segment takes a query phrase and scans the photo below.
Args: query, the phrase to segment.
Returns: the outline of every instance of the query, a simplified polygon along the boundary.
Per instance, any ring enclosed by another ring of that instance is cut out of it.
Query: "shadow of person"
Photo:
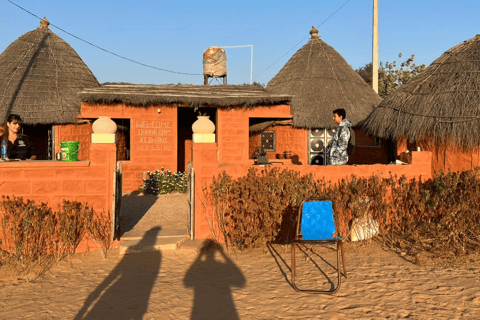
[[[187,272],[183,280],[186,287],[193,287],[194,293],[194,303],[191,315],[191,319],[239,319],[232,296],[231,287],[244,287],[246,282],[245,278],[240,270],[225,254],[221,245],[211,240],[206,240],[202,245],[198,256],[195,261]]]
[[[86,299],[83,306],[74,319],[141,319],[147,310],[150,295],[160,268],[161,260],[161,253],[158,251],[147,252],[130,254],[126,254],[114,269]],[[155,227],[146,232],[143,237],[136,246],[148,247],[154,245],[156,237],[161,229],[160,227]]]

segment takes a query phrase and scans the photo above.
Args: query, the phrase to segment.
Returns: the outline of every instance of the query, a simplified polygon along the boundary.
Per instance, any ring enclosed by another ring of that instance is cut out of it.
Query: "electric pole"
[[[373,0],[373,41],[372,64],[372,86],[374,91],[378,94],[378,38],[378,0]]]

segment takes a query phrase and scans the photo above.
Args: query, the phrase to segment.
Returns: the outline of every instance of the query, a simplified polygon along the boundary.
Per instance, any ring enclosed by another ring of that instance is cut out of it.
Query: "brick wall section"
[[[220,110],[219,108],[217,115],[217,124],[216,128],[217,140],[219,147],[219,155],[221,163],[238,163],[244,160],[248,160],[248,154],[249,120],[243,109],[238,109]]]
[[[194,210],[195,214],[194,226],[195,234],[195,238],[205,238],[211,234],[210,228],[207,219],[207,214],[204,206],[207,202],[204,196],[204,188],[209,187],[211,184],[213,177],[215,177],[218,171],[219,165],[217,158],[217,145],[214,143],[193,143],[193,164],[195,172],[195,188],[194,192],[195,202],[195,206]],[[208,211],[211,216],[212,213],[211,206]]]
[[[78,155],[78,160],[85,160],[89,159],[89,153],[91,140],[92,128],[91,124],[73,124],[69,125],[55,125],[55,153],[60,153],[60,141],[79,141],[80,148]]]
[[[291,118],[290,109],[289,105],[280,105],[280,106],[245,108],[236,108],[218,109],[217,114],[217,122],[216,127],[217,141],[219,148],[219,159],[221,163],[228,164],[246,164],[250,158],[249,141],[249,118],[283,118],[287,119]]]
[[[177,172],[177,110],[176,105],[157,105],[153,106],[137,107],[125,105],[100,105],[96,104],[82,103],[81,114],[83,118],[97,118],[100,116],[106,116],[119,119],[123,118],[130,119],[130,161],[122,161],[123,167],[123,192],[139,190],[138,189],[146,172],[151,171],[159,170],[163,167],[174,172]]]
[[[432,172],[431,168],[432,152],[412,152],[409,159],[407,159],[408,165],[387,165],[383,164],[367,165],[320,166],[300,165],[287,164],[279,167],[282,169],[294,170],[303,175],[308,174],[312,174],[318,179],[322,178],[332,182],[336,182],[354,175],[358,177],[369,177],[375,174],[380,174],[388,177],[390,173],[400,176],[404,175],[408,178],[422,178],[424,181],[432,178]],[[215,144],[203,144],[193,143],[193,164],[195,172],[195,238],[204,239],[211,236],[211,232],[207,220],[207,214],[204,205],[206,201],[203,190],[211,185],[213,177],[217,176],[224,171],[235,179],[246,175],[249,169],[253,167],[260,170],[272,168],[271,167],[244,165],[225,165],[217,161],[217,149]],[[208,213],[212,212],[211,204],[208,204]]]
[[[371,136],[367,135],[362,132],[360,128],[355,128],[355,149],[354,153],[350,156],[348,164],[387,164],[388,160],[388,151],[386,142],[382,138],[380,146],[375,146],[375,139]]]
[[[278,159],[278,161],[282,161],[285,151],[291,151],[292,158],[297,156],[296,163],[303,164],[308,164],[308,130],[304,129],[294,128],[290,126],[278,126],[274,127],[270,127],[264,131],[275,131],[276,147],[274,152],[267,152],[267,155],[270,161],[274,161],[274,159]],[[260,149],[260,133],[255,133],[250,136],[249,156],[253,159],[255,150]]]
[[[113,190],[113,171],[116,165],[116,149],[115,144],[91,144],[89,152],[91,160],[73,162],[51,161],[37,161],[0,163],[0,195],[17,196],[32,200],[38,203],[44,202],[55,210],[65,200],[87,203],[97,212],[112,212]],[[77,249],[78,253],[98,247],[91,241],[83,241]]]

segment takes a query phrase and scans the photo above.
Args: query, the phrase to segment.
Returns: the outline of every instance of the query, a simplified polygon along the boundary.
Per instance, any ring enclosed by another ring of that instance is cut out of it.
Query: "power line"
[[[274,65],[277,63],[291,51],[295,48],[307,38],[309,36],[306,36],[301,40],[294,46],[283,55],[277,60],[263,71],[255,76],[256,77],[260,76],[262,74],[272,67]],[[327,21],[340,10],[349,2],[352,0],[348,0],[334,12],[320,24],[317,26],[317,30],[321,26]]]
[[[151,68],[161,71],[166,72],[177,74],[188,75],[195,75],[193,76],[204,75],[202,74],[187,73],[174,71],[158,68],[154,66],[148,65],[131,59],[120,55],[110,51],[98,46],[70,33],[55,25],[50,23],[50,25],[67,34],[94,47],[103,51],[111,54],[120,58],[140,65]],[[40,20],[43,18],[41,18],[29,11],[13,2],[9,0],[6,0],[21,9],[35,17]]]

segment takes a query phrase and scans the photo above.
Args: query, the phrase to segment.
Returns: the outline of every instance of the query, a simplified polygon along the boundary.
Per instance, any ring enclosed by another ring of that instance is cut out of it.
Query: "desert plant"
[[[22,198],[13,197],[13,199],[3,196],[3,200],[0,204],[0,210],[3,214],[2,221],[2,230],[3,236],[2,249],[9,252],[9,262],[13,264],[22,275],[29,281],[35,278],[49,269],[56,259],[52,254],[57,249],[56,228],[56,224],[57,220],[51,209],[44,202],[37,206],[34,201],[29,200],[25,203]]]
[[[103,212],[99,215],[95,213],[93,209],[86,204],[73,201],[64,201],[55,213],[46,203],[37,204],[30,200],[25,201],[20,197],[4,197],[0,204],[2,237],[1,248],[3,259],[14,266],[17,270],[28,281],[32,280],[43,274],[55,263],[69,255],[74,254],[81,241],[85,239],[87,235],[96,242],[103,251],[105,258],[112,243],[111,234],[111,216]]]
[[[228,244],[240,249],[259,246],[271,241],[289,242],[296,227],[298,207],[302,199],[313,196],[332,200],[339,233],[342,237],[348,238],[353,220],[372,216],[379,226],[379,239],[388,246],[413,255],[423,251],[427,251],[437,256],[448,254],[453,256],[480,251],[480,237],[477,231],[480,221],[480,170],[451,173],[441,173],[429,181],[393,176],[388,177],[374,176],[363,178],[352,176],[335,183],[329,183],[322,179],[314,180],[311,175],[302,176],[297,172],[286,170],[281,172],[277,169],[265,170],[251,169],[245,177],[234,179],[224,172],[214,179],[209,189],[205,189],[205,199],[204,206],[208,212],[210,202],[213,209],[212,213],[207,214],[212,232],[220,231],[224,239]]]
[[[174,173],[171,171],[162,167],[160,171],[156,170],[153,172],[147,171],[148,178],[143,178],[143,185],[144,186],[140,185],[139,189],[141,193],[153,194],[157,194],[161,195],[176,192],[183,193],[187,193],[187,176],[185,172],[178,172]]]
[[[96,242],[102,252],[105,259],[113,243],[112,226],[112,215],[108,212],[103,211],[99,214],[94,213],[88,223],[87,222],[88,233],[91,239]]]

